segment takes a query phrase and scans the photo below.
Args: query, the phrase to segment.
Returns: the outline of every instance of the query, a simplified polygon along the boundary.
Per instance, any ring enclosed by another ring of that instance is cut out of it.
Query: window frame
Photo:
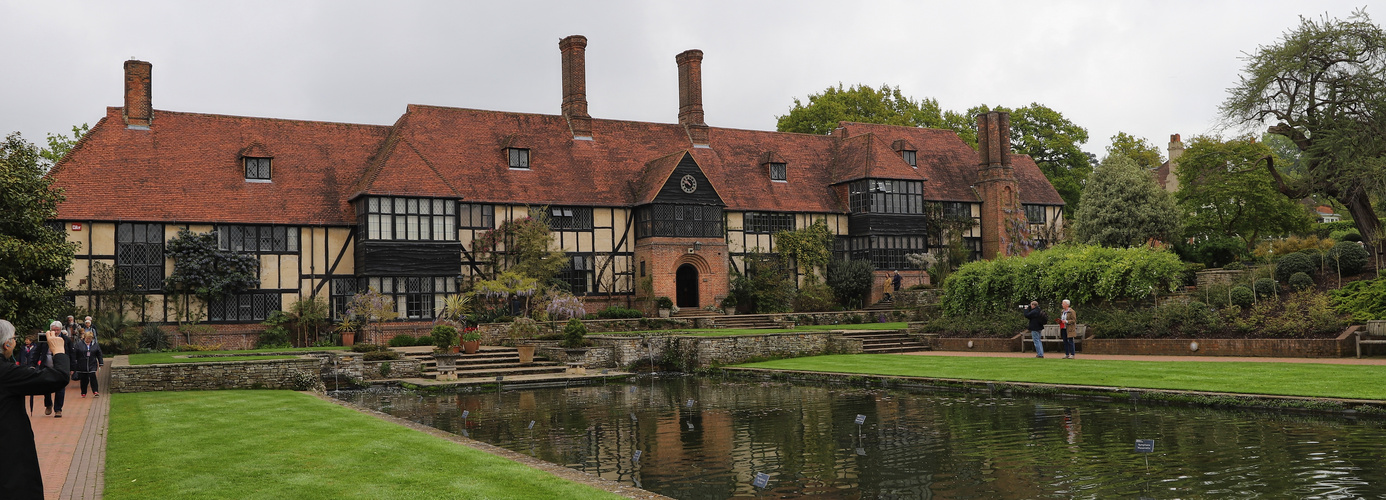
[[[793,213],[785,212],[753,212],[743,212],[743,219],[742,230],[748,234],[775,234],[781,231],[792,231],[796,229],[796,218]]]
[[[532,154],[530,148],[523,148],[513,147],[507,149],[508,168],[516,170],[530,170],[532,166]]]
[[[114,268],[137,290],[145,292],[159,292],[164,290],[165,266],[165,228],[163,223],[145,223],[117,222],[115,244],[116,255]],[[144,236],[135,242],[137,235]]]
[[[457,200],[452,198],[408,197],[388,196],[362,196],[355,201],[358,226],[358,236],[362,241],[459,242],[459,221]]]
[[[767,162],[768,173],[771,180],[781,182],[787,182],[787,162]]]
[[[271,157],[251,157],[247,156],[242,158],[245,180],[249,182],[271,182],[273,169]],[[252,161],[258,165],[255,168],[256,172],[252,176]]]
[[[917,152],[913,150],[902,150],[901,155],[903,160],[912,167],[917,168]]]

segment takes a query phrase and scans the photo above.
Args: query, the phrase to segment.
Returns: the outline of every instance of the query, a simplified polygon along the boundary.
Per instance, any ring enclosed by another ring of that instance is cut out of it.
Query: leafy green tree
[[[1324,17],[1318,20],[1301,18],[1299,26],[1285,33],[1277,43],[1261,47],[1247,56],[1242,75],[1219,110],[1227,122],[1256,128],[1272,122],[1267,132],[1287,137],[1301,153],[1302,173],[1283,175],[1268,156],[1264,164],[1279,191],[1294,201],[1316,193],[1333,197],[1347,209],[1365,241],[1377,242],[1382,228],[1371,203],[1371,194],[1381,196],[1386,190],[1386,31],[1372,22],[1364,10],[1357,10],[1345,19]]]
[[[44,177],[39,150],[16,133],[11,133],[0,146],[0,318],[11,321],[22,333],[41,328],[57,316],[64,304],[65,280],[70,271],[76,245],[66,241],[63,233],[46,225],[47,221],[56,217],[56,207],[64,198],[61,190],[52,188],[52,180]]]
[[[1011,138],[1013,152],[1030,156],[1065,201],[1065,216],[1070,217],[1081,208],[1081,198],[1086,180],[1093,170],[1088,154],[1081,150],[1081,145],[1089,141],[1088,131],[1065,118],[1061,113],[1038,103],[1032,103],[1027,106],[1014,109],[1003,107],[991,108],[985,105],[969,109],[967,114],[973,116],[991,111],[1009,112],[1011,116]]]
[[[783,267],[783,262],[774,254],[766,254],[755,250],[744,257],[744,273],[733,269],[733,277],[730,288],[730,294],[741,309],[756,313],[769,313],[788,312],[792,309],[795,292],[795,284]]]
[[[1144,244],[1151,239],[1169,241],[1178,234],[1179,226],[1178,212],[1171,195],[1158,186],[1150,173],[1123,155],[1108,155],[1094,172],[1083,192],[1084,204],[1078,211],[1074,221],[1074,235],[1078,243],[1111,247],[1132,247]]]
[[[1138,138],[1123,132],[1119,132],[1111,138],[1111,143],[1107,148],[1107,155],[1118,154],[1129,157],[1143,168],[1150,170],[1158,169],[1165,161],[1164,157],[1160,150],[1145,138]]]
[[[870,295],[874,283],[873,266],[869,260],[846,260],[834,259],[829,263],[827,273],[827,284],[832,290],[838,302],[848,308],[854,308],[863,306]]]
[[[48,146],[40,151],[41,161],[44,170],[46,171],[52,168],[76,146],[77,142],[91,130],[88,124],[84,123],[79,126],[72,126],[72,137],[61,134],[48,133],[47,138]]]
[[[927,98],[918,101],[904,96],[898,87],[883,85],[878,89],[859,84],[845,89],[840,82],[837,87],[829,87],[819,94],[809,94],[807,105],[795,97],[793,107],[788,114],[777,117],[777,130],[783,132],[826,134],[837,128],[840,121],[845,121],[919,127],[944,128],[943,116],[936,100]]]
[[[217,232],[196,233],[184,228],[166,243],[166,254],[174,261],[174,270],[166,280],[170,290],[191,294],[207,302],[216,301],[258,286],[258,258],[254,255],[219,248]]]
[[[1312,221],[1308,211],[1298,203],[1285,197],[1275,189],[1272,177],[1258,165],[1266,156],[1274,156],[1266,144],[1243,139],[1224,141],[1217,137],[1194,137],[1179,162],[1178,174],[1180,189],[1174,196],[1185,218],[1186,234],[1190,236],[1226,236],[1240,238],[1249,251],[1262,237],[1307,231]]]

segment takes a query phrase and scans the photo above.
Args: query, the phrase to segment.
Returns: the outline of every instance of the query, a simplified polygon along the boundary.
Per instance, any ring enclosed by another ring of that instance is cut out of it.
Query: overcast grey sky
[[[95,124],[109,106],[122,106],[122,61],[132,57],[153,63],[153,107],[164,110],[391,125],[410,103],[558,115],[561,97],[558,39],[571,34],[587,35],[587,84],[590,113],[596,118],[677,122],[676,53],[702,48],[705,121],[711,126],[771,130],[793,101],[836,84],[898,85],[907,96],[936,98],[944,109],[962,110],[981,103],[1019,107],[1035,101],[1059,111],[1091,133],[1084,149],[1102,156],[1110,136],[1120,131],[1147,138],[1163,150],[1172,132],[1189,136],[1215,131],[1217,107],[1241,70],[1241,54],[1275,41],[1303,15],[1344,17],[1367,0],[1265,1],[969,1],[965,2],[527,1],[449,2],[389,1],[85,2],[0,0],[0,41],[7,63],[0,83],[0,134],[19,130],[32,143],[83,122]],[[1379,24],[1385,13],[1368,8]]]

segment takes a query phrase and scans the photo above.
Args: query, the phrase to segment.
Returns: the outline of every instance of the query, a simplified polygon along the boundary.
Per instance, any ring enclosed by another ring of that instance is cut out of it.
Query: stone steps
[[[897,353],[923,351],[931,349],[929,345],[913,339],[901,331],[850,331],[842,335],[844,337],[861,339],[863,347],[863,353]]]
[[[761,315],[736,315],[732,316],[723,316],[719,317],[714,321],[719,328],[738,329],[760,329],[777,328],[779,327],[770,317]]]

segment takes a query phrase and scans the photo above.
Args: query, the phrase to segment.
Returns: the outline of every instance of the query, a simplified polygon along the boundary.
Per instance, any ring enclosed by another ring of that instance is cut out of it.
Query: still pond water
[[[338,393],[339,397],[407,419],[679,499],[782,498],[990,499],[1001,498],[1386,498],[1386,420],[1107,403],[1074,400],[826,386],[664,375],[605,385],[462,394],[421,394],[392,388]],[[1136,453],[1137,439],[1154,440],[1153,453]],[[755,486],[758,473],[769,481],[764,489]]]

